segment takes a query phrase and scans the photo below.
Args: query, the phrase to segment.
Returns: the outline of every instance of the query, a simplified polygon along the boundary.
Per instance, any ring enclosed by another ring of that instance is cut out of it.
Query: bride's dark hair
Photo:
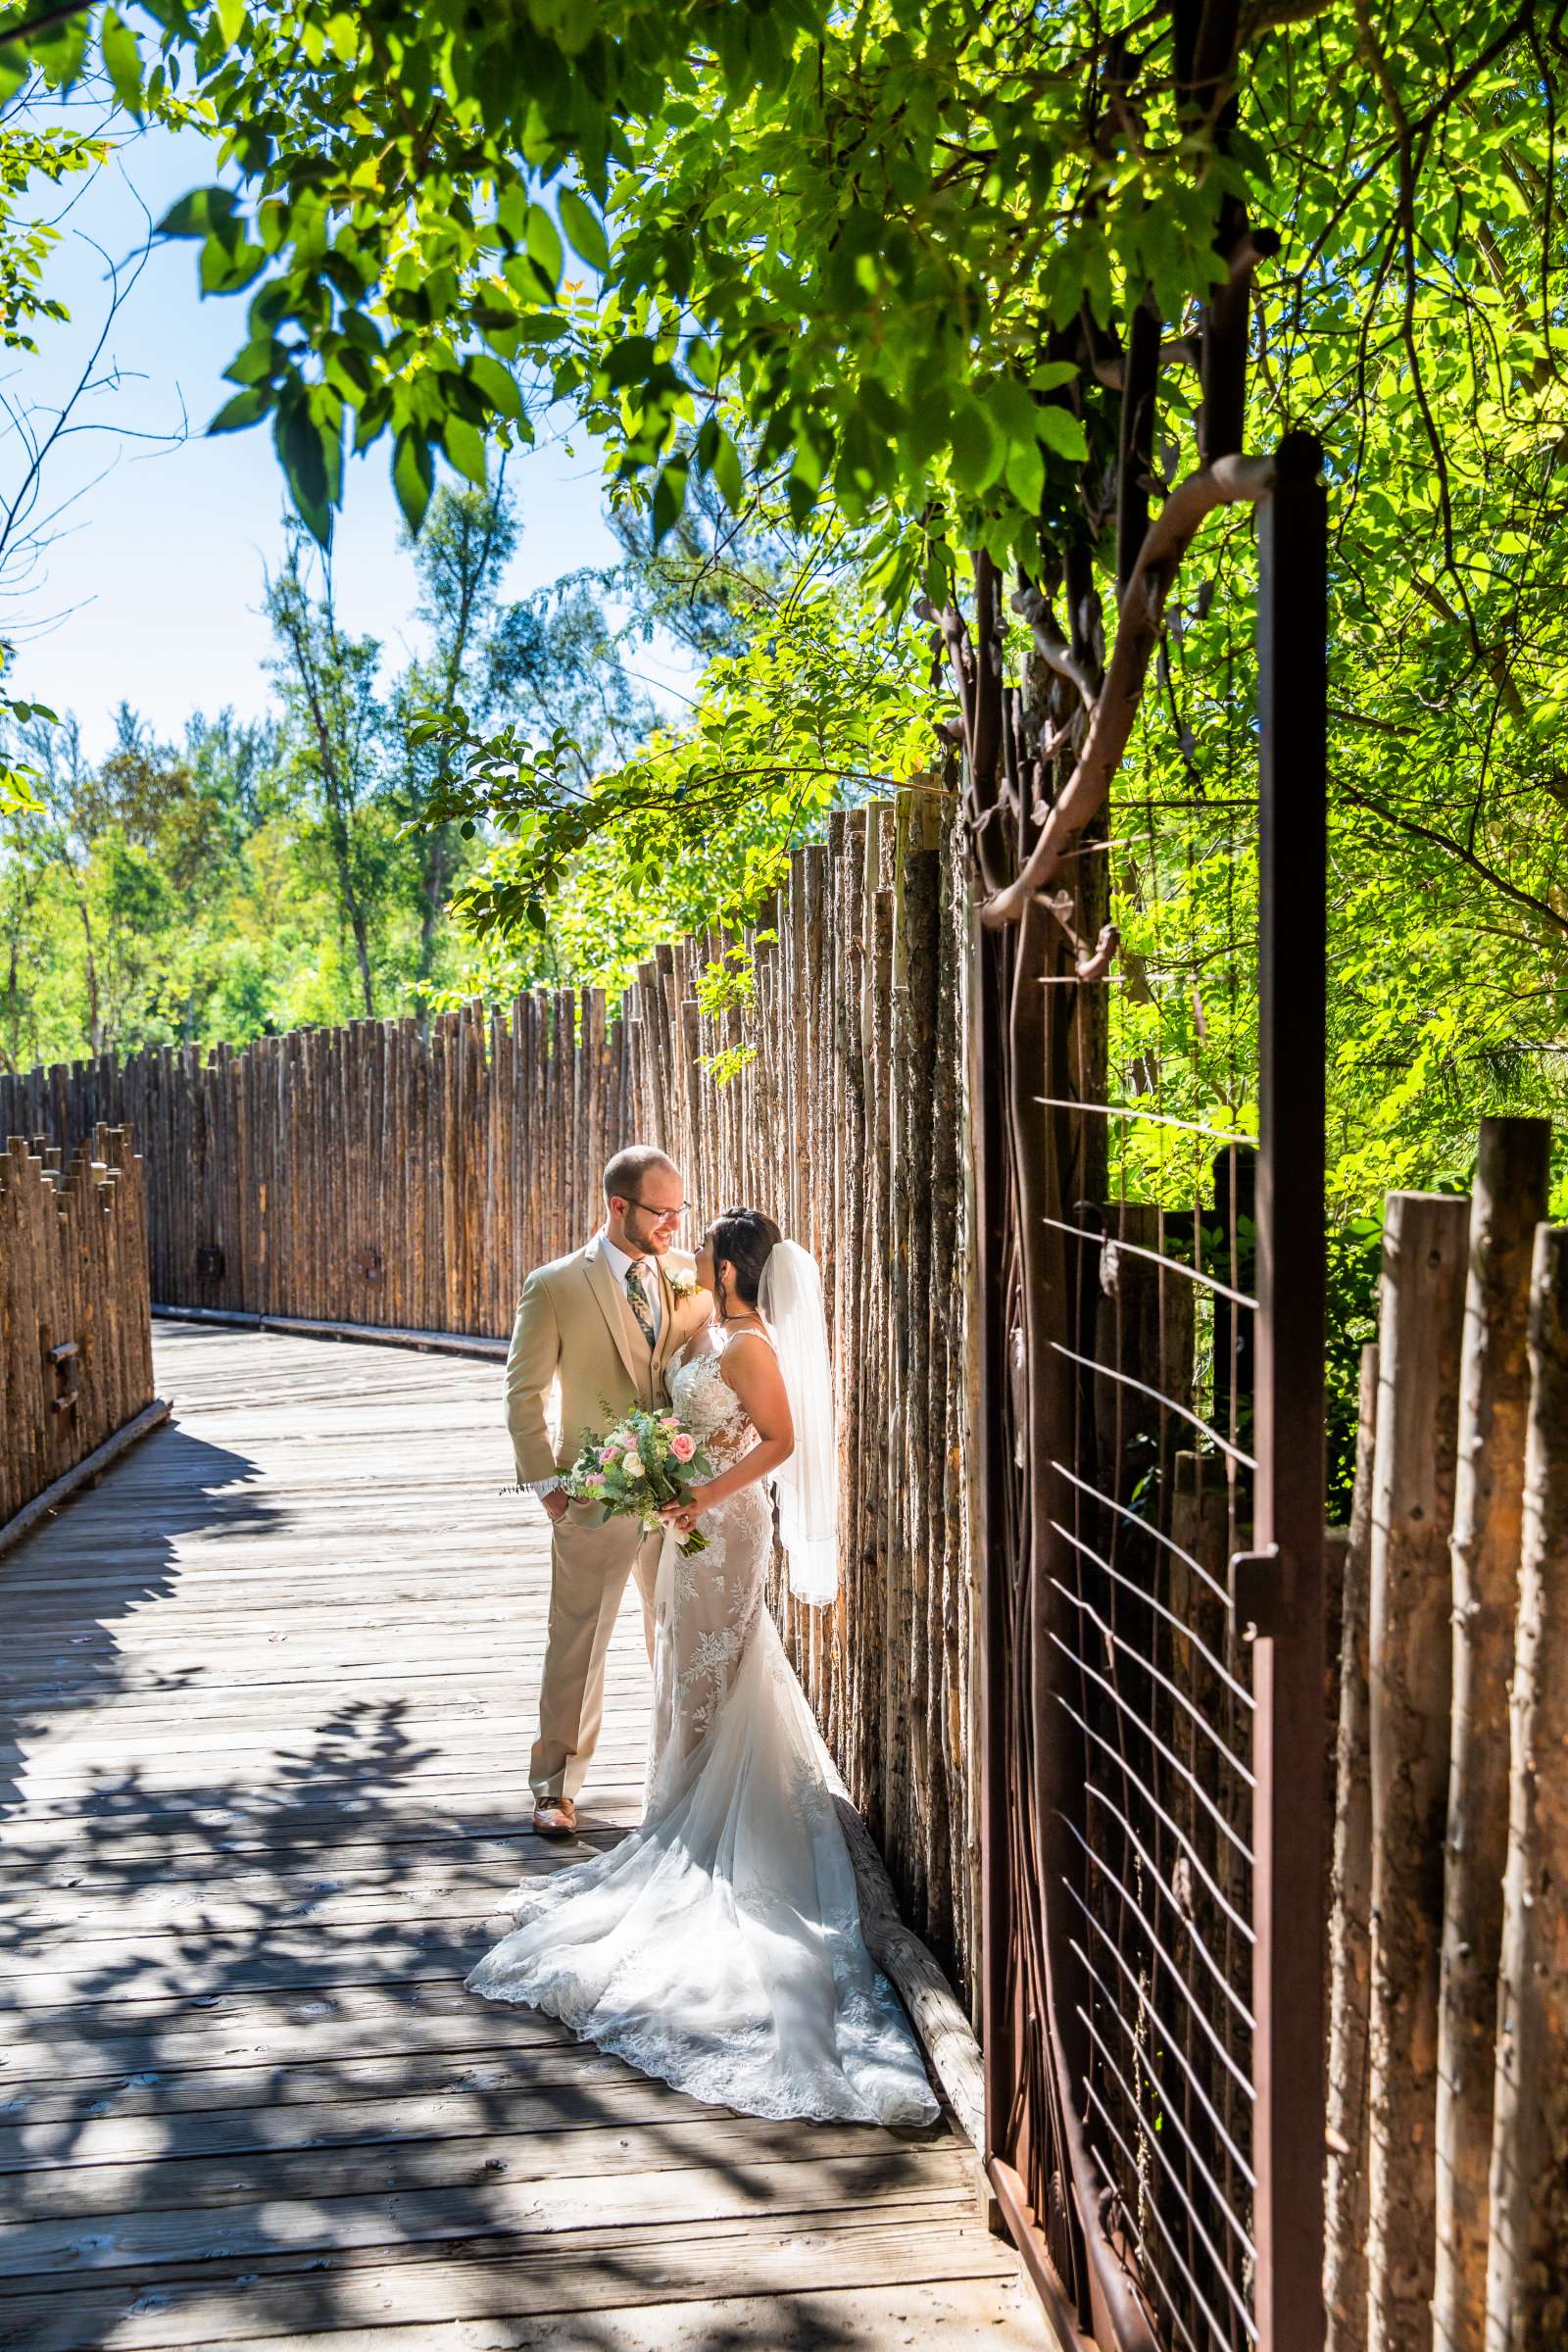
[[[715,1272],[719,1263],[726,1260],[733,1268],[735,1287],[743,1303],[756,1309],[762,1273],[772,1248],[783,1239],[780,1227],[762,1212],[745,1207],[726,1210],[715,1219],[707,1237],[714,1258]]]

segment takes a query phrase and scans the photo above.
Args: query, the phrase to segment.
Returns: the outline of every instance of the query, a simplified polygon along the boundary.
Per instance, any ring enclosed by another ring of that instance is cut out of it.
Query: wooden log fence
[[[521,996],[507,1013],[470,1004],[420,1026],[412,1018],[356,1021],[339,1030],[291,1032],[235,1049],[151,1051],[118,1061],[111,1055],[0,1079],[0,1129],[66,1141],[104,1121],[128,1127],[148,1166],[148,1247],[153,1303],[364,1326],[504,1337],[510,1329],[522,1271],[577,1246],[600,1216],[599,1170],[623,1129],[627,1096],[624,1024],[611,1024],[603,991],[560,991]]]
[[[124,1130],[99,1127],[79,1145],[67,1168],[58,1148],[12,1133],[0,1160],[0,1544],[70,1486],[74,1476],[154,1407],[142,1166]]]
[[[765,1209],[822,1261],[841,1407],[841,1503],[848,1568],[836,1612],[810,1612],[774,1588],[780,1625],[848,1788],[887,1858],[906,1917],[971,1995],[978,1898],[968,1455],[967,1277],[959,992],[967,915],[964,880],[934,795],[833,816],[825,843],[802,850],[752,942],[750,1000],[704,1010],[704,976],[735,943],[711,935],[660,949],[613,1016],[602,991],[536,992],[493,1011],[471,1004],[430,1020],[361,1021],[201,1052],[168,1049],[0,1078],[0,1129],[72,1139],[104,1119],[129,1124],[149,1169],[148,1251],[156,1304],[361,1329],[506,1339],[525,1271],[586,1241],[604,1213],[599,1175],[612,1151],[632,1139],[659,1142],[676,1158],[701,1216],[740,1201]]]
[[[0,1336],[7,1426],[37,1433],[0,1464],[0,1519],[150,1399],[145,1266],[168,1304],[504,1341],[525,1269],[581,1242],[599,1220],[602,1161],[634,1136],[670,1150],[702,1217],[741,1202],[767,1210],[823,1264],[839,1391],[846,1580],[835,1611],[801,1610],[775,1581],[775,1611],[848,1789],[888,1862],[905,1915],[974,2001],[979,1956],[973,1236],[966,1149],[967,886],[940,802],[837,813],[757,924],[741,989],[712,989],[730,942],[710,935],[659,950],[614,1016],[595,992],[533,994],[510,1007],[264,1040],[242,1050],[93,1061],[0,1082],[0,1133],[94,1140],[64,1173],[56,1147],[15,1140],[0,1164]],[[1331,1889],[1329,2341],[1336,2352],[1475,2338],[1483,2292],[1487,2352],[1560,2343],[1568,2222],[1560,2189],[1568,2054],[1568,1945],[1562,1897],[1568,1773],[1560,1665],[1568,1650],[1565,1235],[1540,1225],[1547,1139],[1537,1123],[1487,1122],[1474,1200],[1395,1195],[1389,1204],[1379,1344],[1364,1380],[1355,1508],[1335,1606],[1339,1835]],[[1224,1936],[1242,1825],[1212,1796],[1197,1726],[1237,1742],[1249,1692],[1222,1600],[1233,1515],[1219,1458],[1184,1449],[1188,1425],[1143,1430],[1141,1516],[1161,1557],[1131,1527],[1115,1571],[1148,1593],[1146,1698],[1166,1758],[1157,1791],[1172,1843],[1154,1856],[1222,1962],[1220,1978],[1184,1984],[1176,2050],[1153,2032],[1126,2104],[1151,2226],[1169,2230],[1210,2195],[1247,2210],[1233,2130],[1199,2097],[1204,2052],[1227,2047],[1245,1972]],[[1180,1400],[1231,1362],[1236,1393],[1203,1408],[1232,1416],[1252,1375],[1227,1325],[1200,1333],[1158,1263],[1187,1247],[1176,1212],[1109,1201],[1083,1206],[1097,1358]],[[69,1435],[48,1408],[54,1335],[85,1339],[82,1392]],[[1438,2253],[1447,2176],[1473,2183],[1485,2150],[1488,2208]],[[1499,1708],[1512,1671],[1505,1850]],[[103,1123],[135,1120],[149,1185],[125,1139]],[[1103,1464],[1113,1502],[1127,1467]]]
[[[820,1260],[829,1310],[841,1433],[840,1504],[847,1578],[833,1613],[795,1604],[776,1576],[771,1599],[796,1666],[852,1795],[887,1859],[906,1914],[972,1993],[979,1893],[967,1363],[970,1239],[964,1214],[959,988],[966,916],[962,871],[931,802],[835,814],[826,843],[796,858],[787,888],[758,924],[751,1005],[705,1012],[697,980],[723,944],[710,939],[664,949],[628,997],[636,1127],[671,1150],[704,1212],[739,1204],[763,1208]],[[752,1055],[724,1086],[707,1083],[702,1063],[724,1054]]]
[[[1329,2351],[1547,2352],[1568,2328],[1568,1231],[1544,1224],[1550,1133],[1541,1120],[1483,1121],[1474,1197],[1390,1196],[1372,1415],[1364,1389],[1354,1512],[1344,1587],[1338,1755],[1339,1818],[1332,1894],[1327,2308]]]

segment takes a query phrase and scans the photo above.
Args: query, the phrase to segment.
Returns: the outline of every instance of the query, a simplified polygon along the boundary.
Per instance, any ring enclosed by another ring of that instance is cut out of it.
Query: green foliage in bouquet
[[[565,1492],[575,1500],[600,1505],[603,1519],[635,1517],[648,1534],[659,1531],[661,1509],[687,1500],[692,1488],[711,1476],[711,1464],[693,1433],[675,1415],[632,1408],[604,1434],[585,1430],[579,1452],[564,1479]],[[680,1544],[684,1556],[706,1549],[708,1540],[695,1530]]]

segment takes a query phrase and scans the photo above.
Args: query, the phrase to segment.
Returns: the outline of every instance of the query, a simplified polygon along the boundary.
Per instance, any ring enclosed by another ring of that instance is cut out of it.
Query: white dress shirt
[[[650,1255],[636,1260],[612,1242],[602,1228],[598,1238],[602,1255],[619,1288],[624,1292],[626,1275],[635,1264],[641,1267],[643,1284],[656,1348],[662,1327],[663,1304],[657,1257]],[[533,1482],[528,1490],[542,1496],[560,1488],[563,1483],[561,1474]],[[626,1304],[635,1322],[637,1318],[629,1297]]]

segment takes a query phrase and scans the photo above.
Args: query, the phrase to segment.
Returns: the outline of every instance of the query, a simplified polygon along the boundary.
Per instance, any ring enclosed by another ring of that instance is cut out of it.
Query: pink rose
[[[671,1451],[675,1459],[683,1463],[692,1459],[696,1450],[695,1440],[689,1432],[681,1431],[671,1439]]]

